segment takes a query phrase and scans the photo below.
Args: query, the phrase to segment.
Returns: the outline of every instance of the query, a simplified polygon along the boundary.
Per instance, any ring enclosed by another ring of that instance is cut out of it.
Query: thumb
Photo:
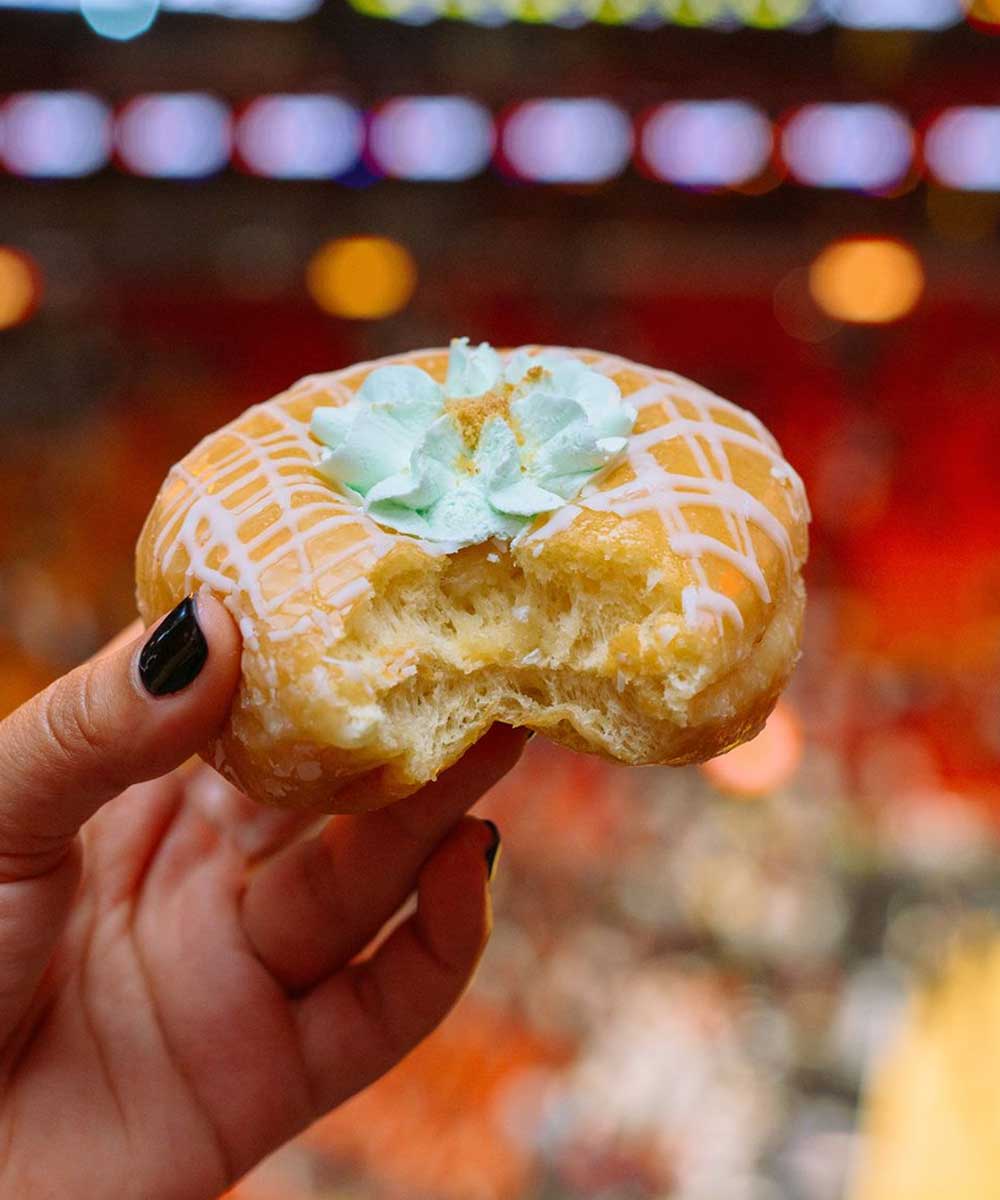
[[[107,801],[131,784],[160,776],[185,761],[211,738],[224,721],[240,671],[240,639],[232,619],[220,603],[207,595],[183,600],[149,635],[100,655],[63,677],[0,723],[0,881],[38,875],[59,859],[85,821]]]

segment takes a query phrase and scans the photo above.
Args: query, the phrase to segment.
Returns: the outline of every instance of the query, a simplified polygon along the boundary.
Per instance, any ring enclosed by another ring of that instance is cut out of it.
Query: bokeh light
[[[27,320],[35,310],[40,299],[40,273],[31,259],[21,251],[8,246],[0,245],[0,330],[8,329]]]
[[[600,183],[615,177],[624,170],[632,150],[632,126],[628,114],[618,105],[599,97],[572,99],[536,99],[517,105],[508,116],[502,131],[502,146],[505,163],[515,175],[534,182],[571,184]]]
[[[164,7],[185,11],[208,12],[228,17],[267,21],[297,21],[317,11],[322,6],[322,0],[164,0]]]
[[[574,0],[499,0],[499,9],[510,17],[532,24],[554,24],[572,27],[587,22],[587,15]]]
[[[738,185],[756,177],[766,166],[772,150],[771,124],[767,117],[753,105],[738,99],[667,103],[656,108],[643,124],[640,141],[641,159],[647,170],[657,178],[679,185],[695,188],[717,188]]]
[[[426,23],[435,19],[440,15],[439,6],[440,0],[350,0],[353,7],[366,16],[391,19],[408,24],[417,24]]]
[[[673,23],[685,26],[697,27],[710,25],[724,15],[727,10],[726,0],[660,0],[658,10]]]
[[[439,6],[442,11],[446,8],[449,15],[471,22],[483,28],[500,28],[509,23],[512,18],[509,12],[495,0],[427,0],[428,4]]]
[[[318,250],[308,264],[306,278],[308,291],[319,307],[332,315],[359,320],[374,320],[392,315],[405,307],[415,290],[417,279],[417,268],[412,256],[405,247],[387,238],[363,236],[332,240]]]
[[[970,22],[989,28],[1000,26],[1000,0],[968,0],[968,18]]]
[[[923,29],[930,30],[946,28],[963,20],[965,10],[959,0],[824,0],[824,7],[829,16],[840,25],[858,29]]]
[[[79,91],[39,91],[13,94],[0,108],[0,120],[4,133],[0,149],[0,157],[8,170],[19,175],[36,178],[76,178],[92,174],[106,165],[111,151],[111,113],[107,103],[90,93]]]
[[[716,787],[724,791],[748,796],[763,795],[779,789],[789,782],[799,765],[803,754],[803,736],[799,721],[789,703],[782,699],[770,715],[764,728],[756,738],[703,765],[701,769]]]
[[[852,238],[835,242],[826,248],[811,265],[809,276],[810,291],[819,307],[830,316],[850,323],[879,324],[895,321],[908,314],[919,301],[924,285],[924,276],[919,258],[909,246],[896,240],[883,238]]]
[[[101,36],[118,41],[130,40],[148,31],[155,21],[159,8],[159,0],[80,0],[80,12],[91,29]]]
[[[607,25],[629,24],[643,28],[654,27],[662,23],[662,15],[656,12],[647,0],[589,0],[586,5],[576,4],[570,17],[559,23],[565,26],[577,27],[584,24],[589,20],[596,19]]]
[[[315,179],[332,178],[345,174],[358,163],[364,143],[364,124],[360,113],[355,106],[335,95],[263,95],[252,101],[243,112],[236,127],[235,142],[242,159],[252,172],[264,176],[283,179]]]
[[[131,100],[120,113],[117,125],[117,149],[125,168],[138,175],[160,178],[202,178],[216,173],[227,164],[231,149],[231,123],[228,106],[209,93],[147,93]]]
[[[1000,190],[1000,106],[960,106],[946,109],[932,121],[925,134],[924,155],[929,172],[937,182],[958,190],[979,191]]]
[[[494,149],[495,136],[492,115],[480,102],[461,96],[404,96],[391,99],[376,109],[371,118],[368,147],[376,165],[383,174],[397,178],[427,181],[456,181],[469,178],[483,170],[488,164]]]
[[[784,28],[795,23],[807,15],[810,9],[810,0],[729,0],[729,10],[748,26],[767,29]]]
[[[797,181],[811,186],[876,191],[891,188],[906,176],[913,158],[913,133],[906,118],[894,109],[882,104],[817,104],[805,105],[788,118],[782,136],[782,151],[790,172]]]

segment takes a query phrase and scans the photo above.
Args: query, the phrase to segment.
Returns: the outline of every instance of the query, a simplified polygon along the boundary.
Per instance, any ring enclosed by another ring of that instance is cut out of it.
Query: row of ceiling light
[[[632,162],[642,175],[681,187],[706,190],[741,189],[760,179],[788,178],[801,185],[893,195],[925,176],[948,189],[1000,191],[1000,106],[951,106],[916,125],[899,109],[880,103],[809,103],[776,120],[744,99],[671,100],[634,115],[617,103],[603,97],[539,98],[513,104],[497,116],[473,97],[449,95],[393,97],[367,111],[334,94],[263,95],[235,108],[216,96],[196,91],[137,95],[118,107],[87,91],[14,93],[0,103],[0,163],[15,177],[67,179],[92,175],[114,162],[123,171],[147,178],[194,179],[212,176],[230,165],[255,176],[288,180],[344,180],[381,177],[418,181],[454,182],[472,178],[493,165],[509,178],[538,184],[593,185],[616,179]]]

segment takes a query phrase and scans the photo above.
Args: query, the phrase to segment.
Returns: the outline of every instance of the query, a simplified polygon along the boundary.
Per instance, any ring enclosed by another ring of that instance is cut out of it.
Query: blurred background
[[[200,436],[305,374],[466,334],[502,345],[541,341],[606,349],[687,374],[762,416],[806,480],[815,512],[806,651],[792,687],[758,741],[698,770],[618,770],[535,743],[518,775],[487,803],[506,835],[493,940],[474,988],[440,1032],[392,1074],[265,1165],[233,1193],[242,1200],[974,1200],[1000,1195],[1000,942],[1000,532],[1000,0],[312,0],[0,0],[0,713],[10,709],[133,617],[132,546],[163,474]]]

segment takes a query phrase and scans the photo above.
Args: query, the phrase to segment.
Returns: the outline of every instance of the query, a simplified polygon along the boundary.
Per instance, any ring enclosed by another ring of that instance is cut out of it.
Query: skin
[[[29,1200],[89,1199],[200,1200],[216,1197],[274,1148],[391,1068],[439,1023],[465,990],[489,935],[490,911],[485,855],[492,833],[464,812],[519,758],[524,734],[498,727],[435,783],[387,810],[325,820],[257,808],[206,767],[182,766],[223,722],[239,675],[239,635],[221,604],[200,597],[198,614],[211,651],[199,676],[177,695],[154,699],[140,685],[135,663],[145,636],[134,629],[0,723],[0,1195]],[[416,890],[417,910],[371,949],[373,938]]]

